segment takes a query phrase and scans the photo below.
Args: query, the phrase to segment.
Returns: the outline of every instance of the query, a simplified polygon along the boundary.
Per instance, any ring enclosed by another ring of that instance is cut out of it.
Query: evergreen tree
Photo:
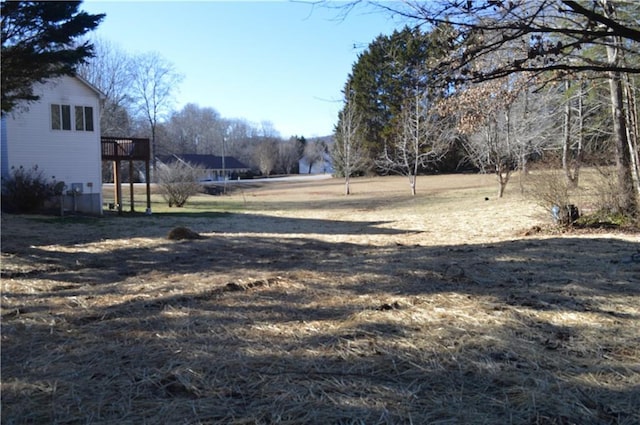
[[[430,92],[433,96],[438,92],[435,88],[439,79],[432,71],[430,64],[447,49],[446,26],[442,25],[430,33],[424,33],[418,28],[405,27],[402,31],[396,31],[390,36],[379,35],[358,58],[345,86],[350,87],[354,94],[353,102],[362,121],[359,137],[363,140],[363,148],[371,159],[371,164],[384,150],[386,141],[393,136],[401,108],[407,97],[413,97],[416,92]]]
[[[93,55],[92,45],[88,42],[77,43],[77,38],[98,27],[105,14],[92,15],[78,10],[81,2],[61,1],[3,1],[0,6],[2,43],[1,48],[2,63],[1,84],[2,88],[1,101],[2,114],[9,112],[21,101],[35,101],[39,99],[33,92],[33,85],[61,75],[73,75],[77,66]]]

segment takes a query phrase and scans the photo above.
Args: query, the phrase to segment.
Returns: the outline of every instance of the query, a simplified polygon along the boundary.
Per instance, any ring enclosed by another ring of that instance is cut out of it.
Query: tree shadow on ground
[[[136,238],[165,238],[171,229],[179,225],[187,226],[198,233],[265,233],[286,235],[295,234],[346,235],[402,235],[408,232],[383,226],[390,223],[386,221],[330,220],[324,219],[280,217],[257,214],[213,213],[162,213],[149,216],[134,214],[128,217],[80,218],[48,217],[13,217],[24,226],[42,229],[30,238],[25,238],[11,232],[11,224],[7,225],[2,235],[3,252],[18,252],[35,245],[76,245],[121,238],[131,239]]]
[[[628,424],[640,421],[640,370],[637,366],[640,284],[639,243],[607,238],[570,238],[527,239],[489,244],[444,246],[370,246],[300,237],[275,238],[249,235],[228,233],[201,240],[162,243],[91,252],[52,251],[34,247],[26,251],[32,265],[40,261],[45,267],[23,274],[11,274],[2,295],[3,423],[234,423],[355,423],[535,423]],[[367,221],[339,231],[386,231]],[[266,226],[283,227],[273,232],[286,234],[286,221],[275,219]],[[318,222],[301,220],[298,224],[310,234]]]

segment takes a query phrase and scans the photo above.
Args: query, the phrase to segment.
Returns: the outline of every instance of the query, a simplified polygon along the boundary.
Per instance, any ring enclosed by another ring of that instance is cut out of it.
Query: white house
[[[101,139],[100,134],[100,102],[105,96],[96,88],[80,77],[65,76],[34,86],[34,93],[40,96],[39,101],[17,106],[15,110],[2,117],[1,140],[1,174],[5,178],[13,167],[23,167],[28,170],[36,164],[46,177],[65,184],[63,200],[65,210],[102,215]]]

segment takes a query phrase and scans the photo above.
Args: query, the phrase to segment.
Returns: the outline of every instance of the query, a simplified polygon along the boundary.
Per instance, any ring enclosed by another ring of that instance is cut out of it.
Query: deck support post
[[[134,161],[145,161],[146,175],[147,208],[146,213],[151,215],[150,178],[150,145],[148,139],[134,138],[106,137],[101,137],[101,157],[102,161],[113,161],[114,191],[114,208],[117,204],[118,214],[122,215],[123,206],[122,189],[121,161],[129,161],[129,174],[130,208],[131,212],[135,212],[134,169]]]
[[[146,212],[147,214],[151,214],[151,200],[150,193],[151,195],[150,182],[151,177],[150,174],[150,161],[148,158],[145,162],[145,169],[146,177],[145,175],[146,187],[146,195],[147,205]]]
[[[120,161],[115,159],[114,164],[113,172],[114,176],[114,194],[115,202],[119,215],[123,214],[122,213],[122,191],[121,184]]]
[[[134,180],[133,176],[134,170],[133,162],[131,159],[129,162],[129,179],[130,185],[129,183],[130,193],[130,211],[133,212],[135,211],[134,202]]]

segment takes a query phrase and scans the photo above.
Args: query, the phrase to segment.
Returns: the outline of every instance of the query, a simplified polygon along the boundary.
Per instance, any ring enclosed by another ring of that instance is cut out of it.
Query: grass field
[[[561,232],[549,226],[549,214],[519,194],[515,181],[502,199],[495,198],[496,186],[492,176],[461,175],[419,177],[416,197],[411,197],[407,181],[398,177],[355,179],[350,196],[344,196],[341,180],[241,185],[226,196],[199,195],[183,209],[167,209],[154,194],[153,214],[107,214],[104,218],[2,215],[2,424],[627,424],[640,424],[640,234],[606,231]],[[203,236],[194,240],[169,240],[166,235],[177,226],[185,226]]]

